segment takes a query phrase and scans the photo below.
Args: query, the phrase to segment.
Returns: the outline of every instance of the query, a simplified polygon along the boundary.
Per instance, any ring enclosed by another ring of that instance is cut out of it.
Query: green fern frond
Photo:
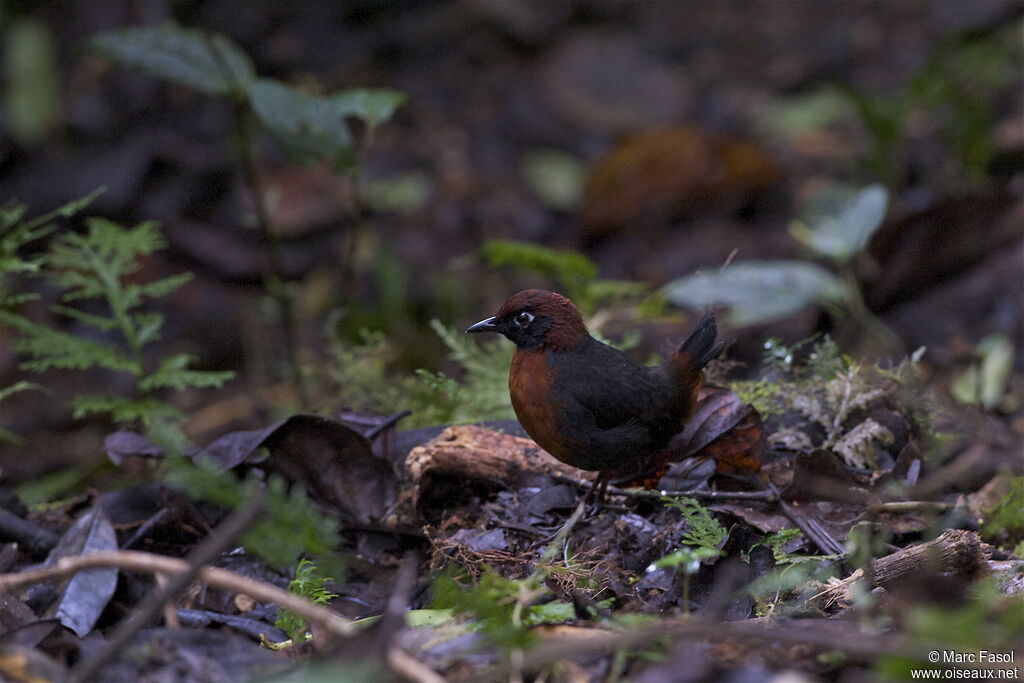
[[[190,271],[166,277],[146,284],[139,285],[139,292],[141,296],[148,299],[159,298],[169,295],[193,279],[193,275]]]
[[[23,369],[39,372],[52,368],[73,369],[82,370],[97,366],[107,369],[141,375],[142,369],[140,364],[116,347],[85,339],[40,325],[15,314],[0,310],[0,321],[18,330],[23,335],[13,341],[13,349],[35,358],[20,364]]]
[[[142,349],[159,338],[164,318],[158,311],[139,310],[145,301],[168,295],[190,280],[191,273],[184,273],[149,282],[126,282],[141,266],[141,259],[166,245],[155,222],[146,222],[129,229],[102,218],[89,218],[85,233],[66,232],[53,239],[48,252],[39,262],[54,286],[62,292],[62,304],[51,307],[54,312],[105,333],[101,340],[88,339],[35,323],[13,312],[0,309],[0,321],[14,328],[21,334],[14,342],[15,350],[31,357],[20,366],[26,370],[43,371],[52,368],[85,370],[98,367],[135,376],[136,396],[78,396],[72,401],[75,417],[107,413],[118,423],[142,423],[150,436],[172,451],[186,440],[179,427],[184,415],[150,393],[162,388],[218,387],[232,377],[234,373],[188,370],[190,357],[182,353],[163,360],[153,372],[148,371]],[[17,207],[0,208],[0,229],[22,219],[24,212]],[[96,298],[107,312],[97,313],[67,304]],[[12,236],[0,231],[0,238],[9,238],[0,248],[6,250]],[[0,292],[0,302],[15,299]]]
[[[79,309],[58,304],[50,306],[52,311],[86,324],[97,328],[103,331],[109,331],[117,327],[118,322],[112,318],[88,313]]]
[[[190,387],[204,388],[221,386],[233,377],[233,372],[189,370],[188,366],[194,358],[186,354],[177,354],[163,360],[155,371],[140,380],[139,385],[140,389],[147,392],[160,388],[170,388],[181,390]]]
[[[131,323],[135,331],[135,343],[141,348],[147,344],[160,338],[160,333],[164,320],[164,316],[157,312],[149,312],[145,313],[136,313],[130,316]]]
[[[180,412],[161,400],[154,398],[133,398],[99,395],[77,395],[72,401],[73,415],[77,419],[93,414],[109,414],[115,422],[124,423],[139,422],[147,426],[157,420],[166,420],[181,421],[184,417]]]

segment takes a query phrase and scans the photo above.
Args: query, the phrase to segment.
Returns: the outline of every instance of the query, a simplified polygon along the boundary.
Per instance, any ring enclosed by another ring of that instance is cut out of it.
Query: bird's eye
[[[523,311],[525,312],[520,312],[515,316],[514,321],[517,326],[521,328],[527,327],[534,319],[534,315],[530,313]]]

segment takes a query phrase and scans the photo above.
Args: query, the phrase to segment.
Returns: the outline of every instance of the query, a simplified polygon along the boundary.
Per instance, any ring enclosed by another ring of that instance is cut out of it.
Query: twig
[[[387,663],[391,670],[403,679],[417,683],[444,683],[446,679],[439,675],[427,666],[417,660],[398,646],[392,646],[387,653]]]
[[[613,486],[608,486],[608,493],[633,498],[646,498],[659,499],[665,496],[676,497],[689,497],[702,500],[721,501],[754,501],[775,502],[777,498],[776,494],[770,491],[717,491],[698,489],[679,491],[664,491],[640,489],[623,489]]]
[[[728,639],[746,643],[783,643],[807,645],[825,650],[838,650],[859,661],[874,661],[880,656],[888,654],[901,655],[924,662],[927,650],[901,636],[892,634],[876,635],[864,633],[852,626],[814,622],[813,627],[803,630],[761,621],[748,620],[743,622],[718,622],[699,617],[688,617],[680,620],[666,620],[626,632],[591,628],[579,629],[580,638],[553,638],[540,642],[526,653],[521,665],[524,671],[535,671],[544,665],[566,659],[585,660],[607,655],[622,648],[638,647],[662,637]],[[507,680],[515,665],[507,663],[480,672],[474,679],[480,681]],[[566,626],[560,633],[570,632]]]
[[[168,512],[168,508],[164,507],[144,521],[136,530],[128,541],[123,546],[126,550],[135,546],[153,527],[167,516]]]
[[[834,539],[816,520],[803,517],[797,514],[783,499],[777,488],[771,482],[764,482],[758,478],[751,477],[762,484],[767,490],[775,494],[779,510],[798,528],[826,555],[845,555],[846,551],[844,546]]]
[[[952,504],[939,501],[890,501],[871,505],[867,509],[860,517],[869,516],[878,513],[901,513],[924,512],[945,512],[952,508]]]
[[[296,317],[294,304],[286,286],[283,255],[279,237],[273,227],[266,207],[264,191],[260,180],[254,151],[255,141],[252,130],[253,126],[252,115],[244,106],[238,113],[238,130],[241,166],[245,180],[253,196],[256,220],[267,247],[269,270],[264,276],[264,288],[277,303],[280,309],[285,352],[289,374],[304,405],[308,403],[308,395],[298,359],[298,342]]]
[[[77,683],[91,679],[104,663],[114,657],[124,647],[134,634],[150,623],[160,610],[191,582],[204,566],[216,559],[256,518],[263,508],[263,497],[258,495],[244,507],[236,511],[215,529],[212,533],[190,552],[186,560],[187,570],[171,574],[162,572],[157,575],[165,577],[162,585],[158,584],[140,603],[134,613],[118,625],[106,643],[93,656],[82,658],[69,674],[69,683]]]
[[[147,574],[164,573],[171,575],[189,571],[189,564],[184,560],[146,552],[117,550],[119,551],[100,551],[83,555],[64,557],[52,565],[38,569],[16,573],[0,574],[0,593],[21,587],[68,576],[86,570],[99,567],[115,567],[121,570]],[[336,635],[344,637],[351,635],[357,631],[350,621],[333,612],[275,586],[220,568],[205,566],[198,571],[196,578],[212,587],[249,596],[258,601],[272,603],[302,616]]]
[[[364,435],[367,440],[372,442],[387,429],[393,426],[402,419],[412,414],[412,411],[407,409],[389,416],[385,420],[368,431]]]
[[[9,540],[14,541],[25,547],[34,558],[43,558],[56,546],[59,539],[57,534],[22,518],[0,507],[0,540],[5,541]]]
[[[175,629],[180,628],[181,624],[178,618],[174,603],[171,601],[166,601],[162,603],[163,618],[165,625],[169,628]],[[166,588],[169,580],[166,574],[159,573],[154,575],[155,583],[161,590]]]
[[[236,631],[245,635],[257,642],[266,643],[282,642],[287,641],[287,635],[282,631],[274,627],[268,627],[267,623],[252,617],[240,615],[224,614],[212,611],[181,608],[177,608],[176,614],[180,622],[189,628],[208,628],[211,624],[228,626]]]
[[[859,569],[845,579],[833,582],[828,588],[809,599],[820,603],[825,609],[852,601],[856,584],[866,584],[866,590],[879,586],[884,587],[923,570],[939,573],[949,572],[958,575],[968,575],[978,570],[986,557],[986,550],[975,532],[956,529],[948,529],[933,540],[904,548],[890,555],[873,560],[869,572]]]

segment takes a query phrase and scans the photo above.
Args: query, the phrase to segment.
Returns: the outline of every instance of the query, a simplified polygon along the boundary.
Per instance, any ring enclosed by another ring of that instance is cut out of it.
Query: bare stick
[[[163,573],[173,576],[190,570],[189,564],[184,560],[146,552],[117,550],[119,551],[103,551],[61,558],[54,565],[18,573],[0,574],[0,594],[18,588],[72,575],[80,571],[100,567],[113,567],[126,571],[148,574]],[[333,634],[344,637],[351,635],[357,631],[350,621],[333,612],[275,586],[220,568],[204,566],[197,572],[197,578],[215,588],[232,591],[251,597],[256,600],[275,604],[302,616]]]
[[[165,578],[162,586],[158,579],[158,584],[141,602],[132,615],[118,624],[108,640],[93,656],[81,659],[69,673],[69,683],[77,683],[91,679],[103,664],[115,656],[124,647],[134,634],[151,622],[157,614],[182,590],[193,580],[203,566],[210,563],[218,556],[252,523],[263,508],[263,496],[256,496],[247,505],[233,513],[206,538],[190,552],[186,560],[188,570],[169,575],[162,572],[156,576]]]
[[[10,540],[15,541],[26,548],[33,557],[39,558],[44,557],[56,546],[58,539],[57,534],[22,518],[0,507],[0,540]]]
[[[988,555],[976,532],[956,529],[947,529],[938,537],[930,541],[908,547],[872,561],[870,579],[863,569],[858,569],[845,579],[836,581],[825,590],[809,599],[817,602],[825,609],[851,603],[858,588],[865,591],[877,587],[885,587],[916,573],[923,571],[969,575],[978,570]]]
[[[665,496],[678,497],[691,497],[699,500],[720,501],[757,501],[772,502],[776,501],[776,495],[770,491],[721,491],[697,489],[682,491],[664,491],[640,489],[623,489],[613,486],[608,486],[608,493],[633,498],[661,498]]]

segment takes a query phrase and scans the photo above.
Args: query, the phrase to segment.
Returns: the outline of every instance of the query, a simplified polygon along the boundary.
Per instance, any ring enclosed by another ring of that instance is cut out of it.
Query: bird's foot
[[[588,492],[584,498],[584,504],[588,506],[587,518],[593,516],[600,508],[604,501],[606,494],[609,481],[608,474],[601,472],[594,480]]]

